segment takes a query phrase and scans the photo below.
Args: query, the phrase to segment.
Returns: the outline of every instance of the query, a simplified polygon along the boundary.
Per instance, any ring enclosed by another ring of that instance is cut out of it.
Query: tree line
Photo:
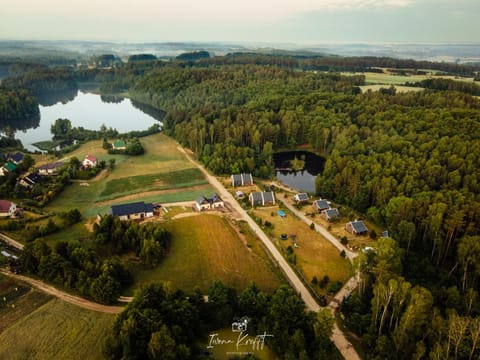
[[[207,292],[208,299],[198,290],[186,294],[181,291],[172,291],[168,284],[153,284],[145,287],[137,292],[134,299],[116,319],[105,342],[104,355],[109,359],[211,359],[212,355],[204,344],[208,344],[210,333],[226,328],[231,329],[236,317],[240,317],[249,321],[245,334],[252,338],[259,334],[274,335],[267,338],[265,344],[283,359],[341,359],[340,355],[329,338],[332,332],[333,320],[329,310],[322,310],[318,314],[306,312],[304,303],[296,292],[288,286],[281,286],[271,295],[262,292],[253,284],[237,295],[234,289],[225,287],[221,282],[214,282]]]

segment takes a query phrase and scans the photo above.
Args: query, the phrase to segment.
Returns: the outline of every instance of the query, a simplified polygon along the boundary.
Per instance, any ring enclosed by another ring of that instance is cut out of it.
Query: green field
[[[0,359],[49,359],[103,359],[102,352],[103,340],[113,321],[114,315],[100,313],[83,309],[59,300],[55,298],[24,317],[0,334]]]
[[[172,233],[172,244],[169,252],[161,264],[153,270],[144,270],[139,267],[134,269],[135,287],[142,283],[166,281],[171,282],[172,287],[189,291],[198,286],[202,291],[206,291],[213,281],[220,280],[226,285],[241,291],[250,283],[254,282],[262,289],[270,292],[277,288],[282,282],[278,273],[272,266],[254,239],[247,234],[246,238],[242,239],[231,224],[226,219],[214,215],[202,214],[173,220],[165,223],[165,227]],[[133,288],[129,290],[133,292]]]
[[[165,202],[194,201],[199,195],[213,192],[213,188],[209,185],[202,173],[178,149],[178,144],[172,139],[159,133],[139,139],[145,149],[145,154],[141,156],[109,155],[102,147],[102,141],[89,141],[63,159],[75,156],[81,160],[88,154],[94,155],[100,160],[104,160],[108,163],[109,159],[115,159],[115,169],[111,170],[104,170],[93,179],[86,181],[76,181],[66,188],[45,208],[45,212],[62,212],[77,207],[86,218],[106,213],[113,204],[125,203],[139,201],[167,203]],[[77,238],[87,236],[84,226],[77,226],[48,237],[56,239]],[[50,162],[54,160],[45,156],[37,158],[38,164]]]

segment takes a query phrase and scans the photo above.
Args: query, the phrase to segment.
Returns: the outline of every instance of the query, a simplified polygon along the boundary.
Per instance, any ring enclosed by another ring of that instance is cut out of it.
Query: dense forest
[[[210,352],[200,343],[209,344],[209,334],[216,333],[221,329],[231,328],[235,318],[247,319],[248,325],[241,337],[252,341],[259,334],[267,334],[264,344],[284,359],[327,359],[332,360],[341,358],[329,338],[332,332],[333,320],[329,310],[323,310],[316,314],[306,312],[304,304],[299,296],[290,287],[284,286],[277,289],[273,295],[264,294],[253,283],[238,296],[235,290],[224,286],[221,282],[215,282],[208,290],[208,302],[199,290],[186,295],[180,291],[173,292],[168,285],[153,284],[141,289],[136,295],[134,299],[116,319],[111,332],[106,339],[104,354],[109,359],[212,359]],[[252,346],[240,346],[240,352],[255,352]],[[236,343],[238,335],[233,333]],[[243,359],[246,355],[237,355]]]

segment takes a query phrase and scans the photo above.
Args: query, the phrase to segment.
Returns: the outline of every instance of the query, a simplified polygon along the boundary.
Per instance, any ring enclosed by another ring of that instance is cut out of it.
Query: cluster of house
[[[60,170],[65,164],[65,162],[59,161],[42,165],[38,168],[36,172],[28,173],[19,180],[19,184],[27,188],[31,188],[37,183],[41,180],[41,176],[52,176],[57,175]],[[98,165],[98,161],[96,157],[91,155],[86,155],[82,163],[83,169],[95,167]]]
[[[252,206],[261,206],[276,205],[275,196],[274,192],[270,191],[265,192],[251,192],[249,195],[249,201]],[[253,178],[251,174],[247,174],[235,174],[231,175],[231,182],[233,187],[237,187],[248,186],[253,185]],[[236,194],[237,198],[242,198],[245,196],[242,191],[237,191]]]
[[[17,152],[15,153],[0,154],[0,161],[4,162],[4,163],[0,168],[0,176],[5,176],[6,174],[7,173],[12,172],[16,170],[18,164],[19,164],[23,161],[24,157],[23,153]]]
[[[340,214],[337,208],[331,208],[331,202],[325,199],[318,199],[313,202],[313,206],[315,210],[319,213],[328,221],[334,221],[340,219]],[[363,221],[358,220],[348,222],[345,226],[345,229],[352,234],[357,235],[363,235],[368,233],[368,229]],[[294,199],[297,204],[301,204],[308,203],[310,200],[309,195],[305,193],[299,193],[294,196]]]

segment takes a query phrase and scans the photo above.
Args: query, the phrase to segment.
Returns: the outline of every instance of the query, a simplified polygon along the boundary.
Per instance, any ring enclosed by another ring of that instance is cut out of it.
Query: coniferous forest
[[[364,75],[342,75],[331,70],[363,70],[376,66],[438,69],[454,75],[473,75],[478,69],[464,65],[429,63],[371,58],[347,58],[339,59],[262,56],[234,54],[230,56],[181,61],[136,60],[110,69],[87,69],[70,72],[58,71],[59,79],[66,82],[97,82],[104,92],[128,92],[131,98],[165,111],[164,131],[192,150],[208,169],[217,175],[251,171],[255,176],[267,178],[273,175],[273,152],[305,146],[326,158],[325,169],[316,182],[316,194],[353,208],[389,231],[391,238],[378,240],[376,250],[361,254],[356,264],[362,286],[340,306],[347,326],[362,338],[369,359],[441,359],[445,358],[474,359],[480,356],[480,114],[479,84],[459,85],[453,80],[425,81],[416,85],[426,89],[422,91],[399,93],[390,88],[362,93],[360,87],[366,83]],[[124,354],[130,350],[118,342],[112,342],[110,351]],[[36,77],[30,72],[19,77],[21,85]],[[20,89],[13,78],[5,82],[9,89]],[[171,329],[149,329],[166,337]],[[154,345],[144,343],[144,351],[156,351]],[[117,333],[122,325],[120,318],[114,326]]]

